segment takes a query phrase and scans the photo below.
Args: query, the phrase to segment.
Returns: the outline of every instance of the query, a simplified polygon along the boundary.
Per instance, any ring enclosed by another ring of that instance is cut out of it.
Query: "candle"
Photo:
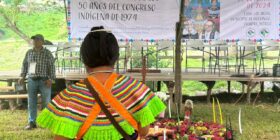
[[[159,126],[155,125],[154,128],[155,132],[158,132],[159,128]]]
[[[166,128],[164,128],[164,130],[163,139],[166,140]]]
[[[242,134],[242,130],[241,121],[241,108],[239,108],[239,114],[238,118],[239,126],[239,130],[240,134]]]
[[[221,108],[218,98],[216,98],[219,110],[220,118],[220,124],[223,124],[223,117]]]
[[[168,101],[169,114],[169,118],[171,118],[171,100],[170,102],[171,98],[169,98]]]
[[[213,118],[213,122],[216,123],[216,119],[215,106],[215,100],[216,99],[212,98],[212,104]]]

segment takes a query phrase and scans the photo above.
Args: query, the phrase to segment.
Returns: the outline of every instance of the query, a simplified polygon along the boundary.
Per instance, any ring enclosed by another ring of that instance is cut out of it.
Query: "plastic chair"
[[[130,63],[130,69],[132,70],[134,68],[142,68],[142,61],[143,57],[147,54],[148,48],[148,43],[145,41],[133,41],[132,43],[131,41],[130,54],[130,61],[129,59]]]
[[[261,46],[257,49],[259,49],[261,53],[260,63],[259,66],[259,71],[261,68],[262,65],[262,71],[264,72],[266,68],[265,65],[265,60],[277,60],[277,64],[279,64],[280,53],[279,44],[277,41],[271,40],[265,40],[261,42]],[[272,69],[272,66],[269,68]]]
[[[156,69],[161,68],[169,68],[171,67],[167,67],[171,65],[173,66],[171,66],[173,73],[175,69],[174,66],[174,62],[175,64],[174,59],[175,55],[174,48],[174,42],[169,40],[164,40],[162,41],[158,41],[156,47]],[[170,62],[167,65],[167,66],[161,63],[159,62]],[[164,61],[165,60],[167,61]]]
[[[126,72],[127,68],[127,64],[129,60],[128,61],[130,53],[129,50],[130,50],[130,46],[128,42],[120,42],[118,43],[119,45],[119,51],[120,53],[119,58],[116,64],[116,68],[117,72],[120,72],[121,69],[123,72]]]
[[[63,56],[61,57],[63,70],[65,71],[66,67],[67,69],[68,67],[70,72],[73,68],[74,72],[77,68],[80,72],[81,65],[80,58],[79,50],[80,52],[80,45],[75,43],[71,43],[72,42],[68,43],[65,43],[63,46]]]
[[[188,71],[188,60],[191,59],[196,59],[201,60],[202,65],[201,66],[201,71],[204,72],[205,72],[205,53],[204,48],[205,50],[204,44],[202,40],[187,40],[186,45],[186,63],[185,68],[187,73]]]
[[[58,56],[57,49],[58,51],[58,46],[56,45],[44,45],[42,46],[49,50],[52,54],[54,58],[54,60],[56,63],[56,68],[59,72],[59,67]]]
[[[245,73],[245,66],[249,66],[247,65],[245,65],[245,60],[249,60],[253,61],[252,73],[253,72],[257,72],[257,62],[256,64],[257,59],[257,55],[258,49],[257,51],[256,43],[252,41],[246,40],[242,40],[244,41],[239,41],[237,44],[237,51],[238,53],[236,59],[237,73],[240,74],[240,70],[242,66],[243,72],[244,75]]]
[[[219,76],[221,72],[221,68],[224,67],[226,72],[229,72],[229,57],[228,50],[229,46],[225,41],[221,40],[213,40],[211,43],[210,51],[211,53],[212,54],[212,51],[214,51],[214,63],[215,61],[214,68],[214,74],[216,71],[217,68],[219,72]],[[211,69],[211,73],[212,71],[212,63],[211,65],[210,63]],[[212,55],[210,55],[211,58],[212,56]],[[209,62],[211,63],[211,61]]]

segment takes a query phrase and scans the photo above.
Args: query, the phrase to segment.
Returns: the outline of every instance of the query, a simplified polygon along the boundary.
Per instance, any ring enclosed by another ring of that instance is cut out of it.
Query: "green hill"
[[[22,12],[18,15],[16,25],[17,23],[18,28],[26,34],[26,35],[31,36],[35,34],[39,33],[44,35],[46,39],[51,40],[67,40],[67,27],[65,17],[64,9],[52,9],[54,10],[39,12],[40,11],[30,12]],[[21,40],[20,37],[8,28],[6,28],[4,19],[0,17],[0,29],[4,31],[5,35],[2,41],[5,40]]]

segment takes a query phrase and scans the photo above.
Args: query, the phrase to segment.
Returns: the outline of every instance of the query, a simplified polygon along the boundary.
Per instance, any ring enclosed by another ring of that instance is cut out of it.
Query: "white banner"
[[[96,26],[103,26],[107,29],[111,29],[118,39],[150,40],[171,39],[175,39],[175,25],[179,18],[179,0],[69,0],[69,13],[70,18],[68,23],[69,29],[69,35],[70,39],[83,39],[85,35],[89,32],[91,27]],[[280,0],[185,0],[184,4],[185,8],[184,14],[186,18],[184,22],[183,39],[194,39],[213,40],[218,39],[227,40],[250,39],[254,40],[265,39],[279,39],[280,29]]]
[[[175,24],[179,19],[179,5],[177,0],[72,0],[68,1],[70,13],[67,13],[70,15],[69,30],[69,35],[70,39],[83,39],[93,26],[103,26],[107,29],[111,30],[115,34],[118,39],[135,39],[139,40],[164,39],[175,39]]]
[[[279,39],[279,11],[280,13],[279,6],[279,0],[221,0],[221,10],[220,14],[221,18],[220,25],[220,38],[223,39]]]

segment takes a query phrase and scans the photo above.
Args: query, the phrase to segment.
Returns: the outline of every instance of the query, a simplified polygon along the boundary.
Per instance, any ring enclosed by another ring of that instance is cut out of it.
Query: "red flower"
[[[227,134],[226,135],[228,139],[232,139],[232,135],[231,131],[227,131]]]

